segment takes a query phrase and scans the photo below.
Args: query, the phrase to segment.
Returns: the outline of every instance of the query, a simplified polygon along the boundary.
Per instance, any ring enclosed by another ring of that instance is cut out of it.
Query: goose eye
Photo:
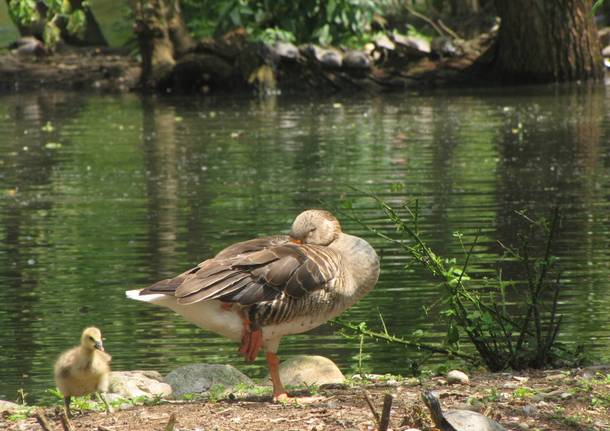
[[[89,339],[94,342],[95,342],[94,338],[90,336],[89,335]]]

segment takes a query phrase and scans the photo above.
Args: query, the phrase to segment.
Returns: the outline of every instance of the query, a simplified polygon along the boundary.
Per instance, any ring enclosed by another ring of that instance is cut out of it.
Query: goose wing
[[[289,242],[289,237],[267,237],[235,244],[225,249],[213,258],[205,261],[175,278],[161,281],[143,290],[140,294],[161,293],[176,296],[180,304],[189,304],[205,300],[219,300],[246,306],[276,299],[285,295],[294,298],[301,298],[324,287],[339,274],[339,257],[336,252],[326,247],[310,245],[299,245]]]

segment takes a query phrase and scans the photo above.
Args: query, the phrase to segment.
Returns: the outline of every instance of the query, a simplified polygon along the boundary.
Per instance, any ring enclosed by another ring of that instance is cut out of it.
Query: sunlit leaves
[[[24,26],[39,22],[44,25],[42,34],[45,44],[50,47],[55,46],[61,39],[61,27],[65,25],[65,30],[69,33],[80,37],[84,32],[86,24],[86,16],[84,11],[89,7],[88,2],[82,2],[81,9],[73,8],[69,0],[46,0],[40,3],[41,7],[37,8],[37,0],[10,0],[8,4],[9,8],[9,12],[13,21]],[[42,12],[45,16],[40,16]]]
[[[369,31],[373,15],[380,12],[383,7],[390,3],[388,0],[381,1],[363,0],[303,0],[291,2],[272,2],[265,0],[246,1],[242,0],[215,1],[207,0],[184,0],[183,7],[189,28],[198,36],[219,35],[241,26],[245,27],[249,34],[256,39],[268,42],[276,40],[325,44],[345,43],[363,37]]]

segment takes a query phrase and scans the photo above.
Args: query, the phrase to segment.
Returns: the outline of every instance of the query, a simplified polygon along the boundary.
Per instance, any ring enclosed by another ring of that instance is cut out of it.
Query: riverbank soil
[[[494,39],[495,32],[483,34],[469,41],[463,41],[449,57],[431,50],[430,44],[418,48],[412,39],[380,42],[372,45],[370,54],[360,51],[342,51],[336,48],[325,49],[309,44],[298,47],[291,45],[270,46],[248,41],[244,32],[234,31],[218,39],[205,39],[198,42],[191,52],[181,58],[167,75],[153,88],[141,88],[139,81],[141,68],[136,58],[123,50],[103,48],[79,48],[63,46],[52,54],[38,53],[26,49],[0,52],[0,92],[40,89],[81,90],[91,89],[106,92],[121,92],[135,89],[193,94],[219,91],[270,94],[314,91],[322,94],[348,91],[381,92],[444,86],[478,84],[475,72],[467,71],[490,46]]]
[[[128,91],[136,86],[140,73],[140,67],[137,60],[123,51],[100,48],[66,48],[60,52],[46,56],[21,55],[9,52],[0,55],[0,92],[12,92],[43,89],[74,90],[96,90],[104,92],[121,92]]]
[[[466,408],[476,411],[496,420],[510,430],[610,430],[610,366],[571,370],[532,371],[515,373],[477,374],[471,377],[469,384],[448,385],[444,378],[436,377],[422,380],[379,377],[370,381],[356,380],[350,385],[319,389],[315,394],[322,397],[321,401],[309,404],[274,404],[265,396],[238,396],[233,400],[187,402],[177,401],[146,406],[136,406],[110,414],[89,412],[77,414],[73,421],[76,430],[117,431],[136,430],[141,431],[164,430],[171,417],[175,415],[175,429],[184,430],[371,430],[376,429],[376,422],[364,396],[367,390],[377,411],[380,415],[384,396],[388,393],[395,395],[390,417],[392,430],[406,430],[413,427],[422,430],[434,429],[428,413],[420,398],[422,389],[434,390],[439,395],[443,409]],[[6,414],[0,421],[0,430],[41,430],[34,417],[19,421],[11,421]],[[63,430],[56,407],[47,407],[45,413],[56,430]]]

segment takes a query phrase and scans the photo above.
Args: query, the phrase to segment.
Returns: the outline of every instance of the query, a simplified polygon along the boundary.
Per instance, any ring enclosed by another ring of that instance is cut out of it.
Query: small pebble
[[[528,377],[514,376],[512,376],[513,379],[519,382],[524,383],[528,381],[529,379]]]
[[[532,416],[536,415],[537,411],[537,409],[535,406],[531,405],[527,405],[522,408],[523,411],[526,416]]]
[[[546,380],[552,381],[556,381],[565,379],[567,377],[563,374],[555,374],[547,376],[546,375]]]

